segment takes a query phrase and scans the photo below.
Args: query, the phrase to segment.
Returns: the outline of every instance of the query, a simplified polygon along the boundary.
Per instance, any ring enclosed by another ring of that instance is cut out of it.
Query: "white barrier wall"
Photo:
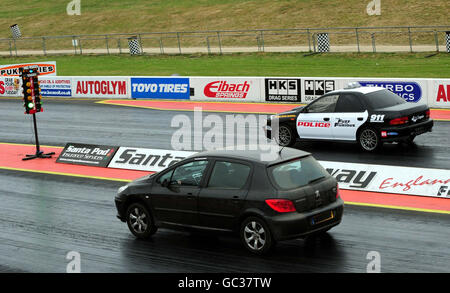
[[[432,108],[450,108],[450,79],[375,78],[304,77],[148,77],[88,76],[40,76],[43,96],[95,98],[124,98],[177,99],[202,101],[244,102],[309,103],[322,95],[332,91],[344,88],[349,82],[358,82],[364,86],[377,86],[386,88],[402,97],[408,102],[426,104]],[[17,77],[8,77],[0,76],[0,96],[21,96],[21,80]]]

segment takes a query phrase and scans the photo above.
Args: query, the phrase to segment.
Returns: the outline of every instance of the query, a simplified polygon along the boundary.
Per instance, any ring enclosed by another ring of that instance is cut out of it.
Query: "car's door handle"
[[[240,201],[240,197],[238,196],[233,196],[232,198],[233,202],[237,203],[238,202]]]
[[[322,119],[325,121],[329,121],[331,119],[327,117]]]
[[[187,199],[193,199],[194,198],[193,193],[187,193]]]
[[[357,120],[359,121],[363,121],[363,117],[358,117]]]

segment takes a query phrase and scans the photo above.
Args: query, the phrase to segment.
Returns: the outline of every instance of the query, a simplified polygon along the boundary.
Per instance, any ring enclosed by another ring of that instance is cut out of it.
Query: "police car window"
[[[341,112],[339,113],[346,112],[364,112],[365,110],[359,99],[356,95],[352,94],[341,94],[336,105],[335,113],[336,112]]]
[[[202,160],[200,161],[194,161],[183,165],[176,168],[173,173],[170,183],[173,184],[183,186],[199,186],[208,162],[207,160]]]
[[[400,104],[407,103],[404,99],[397,95],[386,89],[376,91],[365,95],[367,103],[374,109],[379,109],[394,106]]]
[[[214,166],[208,185],[208,187],[213,188],[239,189],[243,188],[247,180],[250,173],[250,167],[244,164],[234,163],[222,161],[217,161]]]
[[[334,112],[337,100],[338,100],[338,95],[329,95],[331,96],[326,96],[319,99],[314,102],[307,107],[308,113],[329,113]]]
[[[157,183],[161,183],[160,184],[166,180],[170,181],[171,178],[173,173],[173,170],[170,171],[164,174],[157,179]]]

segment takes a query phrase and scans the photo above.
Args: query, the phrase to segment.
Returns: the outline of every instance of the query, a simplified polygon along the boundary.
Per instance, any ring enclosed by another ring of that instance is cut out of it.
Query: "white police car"
[[[267,137],[272,138],[272,126],[275,126],[274,119],[278,119],[278,132],[273,134],[280,146],[291,146],[298,140],[318,140],[352,142],[357,142],[364,151],[374,151],[380,148],[384,142],[397,142],[401,141],[412,142],[417,135],[432,131],[433,121],[430,117],[430,110],[426,105],[422,104],[407,103],[404,99],[382,87],[362,87],[358,84],[353,84],[342,90],[338,90],[325,94],[306,106],[298,107],[286,112],[274,115],[269,119],[265,128]]]

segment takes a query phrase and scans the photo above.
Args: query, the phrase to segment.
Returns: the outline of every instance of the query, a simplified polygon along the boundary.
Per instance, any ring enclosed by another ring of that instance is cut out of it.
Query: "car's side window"
[[[208,188],[216,188],[235,189],[239,189],[243,188],[249,176],[251,168],[247,165],[238,163],[223,161],[216,161],[209,180]]]
[[[335,112],[344,113],[348,113],[350,112],[355,113],[360,112],[364,112],[365,110],[360,100],[356,95],[347,93],[345,94],[341,94],[339,97],[336,107]]]
[[[199,186],[200,183],[204,174],[204,172],[207,166],[208,162],[207,160],[200,160],[198,161],[193,161],[180,166],[175,169],[171,178],[170,184],[174,185],[185,186]]]
[[[339,96],[337,95],[330,95],[321,98],[315,101],[307,107],[307,113],[330,113],[334,112],[337,101]]]
[[[157,179],[157,183],[162,184],[166,179],[169,183],[173,173],[173,170],[170,171],[164,174]]]

